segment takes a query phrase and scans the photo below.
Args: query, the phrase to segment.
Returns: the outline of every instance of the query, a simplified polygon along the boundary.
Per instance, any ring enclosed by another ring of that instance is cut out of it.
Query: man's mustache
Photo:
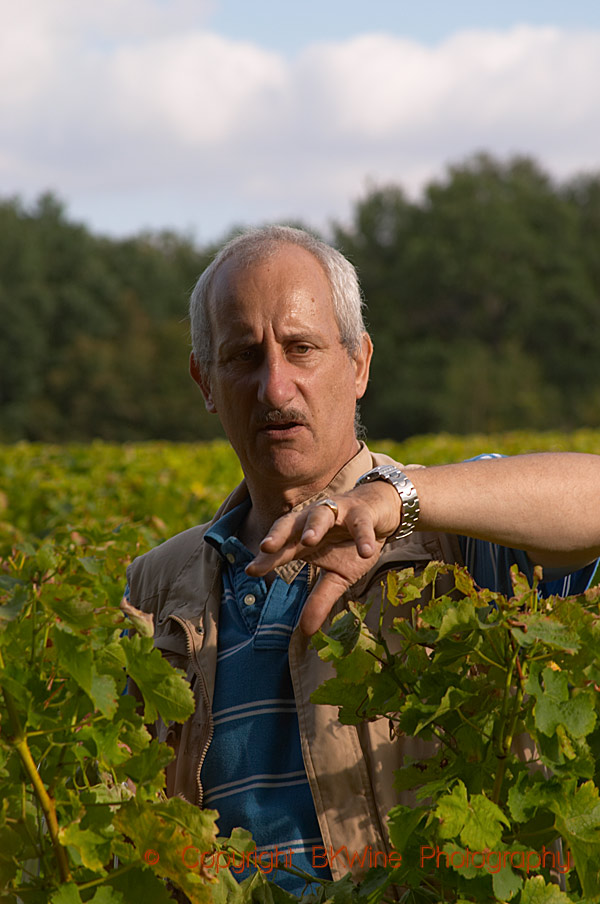
[[[292,407],[287,409],[271,409],[262,413],[257,416],[256,421],[258,427],[274,426],[288,424],[293,422],[300,425],[307,426],[308,422],[305,414],[299,410]]]

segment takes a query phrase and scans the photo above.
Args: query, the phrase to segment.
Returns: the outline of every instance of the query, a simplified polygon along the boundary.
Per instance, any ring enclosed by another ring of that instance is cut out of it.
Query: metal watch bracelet
[[[397,491],[401,501],[402,519],[397,531],[387,539],[397,540],[409,536],[414,530],[418,522],[420,511],[420,505],[418,496],[415,486],[404,472],[392,465],[384,465],[375,467],[364,474],[359,478],[355,485],[356,486],[378,480],[382,480],[392,485]]]

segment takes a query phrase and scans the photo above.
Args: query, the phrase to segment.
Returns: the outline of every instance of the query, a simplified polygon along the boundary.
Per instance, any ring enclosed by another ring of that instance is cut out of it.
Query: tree
[[[221,434],[218,424],[206,414],[186,368],[189,349],[185,319],[188,291],[208,261],[208,252],[199,252],[189,239],[166,233],[117,241],[91,235],[83,226],[69,222],[59,201],[52,195],[43,195],[29,212],[15,199],[0,205],[1,272],[0,289],[4,326],[0,340],[0,377],[2,409],[0,436],[5,440],[26,439],[53,441],[99,437],[118,440],[160,437],[179,439],[210,438]]]
[[[376,349],[371,387],[363,408],[366,424],[375,436],[401,437],[416,432],[472,429],[475,418],[480,429],[504,429],[521,426],[572,426],[582,423],[583,410],[598,393],[600,384],[595,365],[600,348],[599,276],[590,263],[592,255],[581,253],[582,207],[586,211],[588,228],[593,227],[593,192],[580,191],[588,203],[577,205],[566,191],[560,191],[532,160],[516,158],[504,164],[482,154],[461,165],[450,169],[444,181],[430,183],[420,203],[409,203],[396,187],[375,190],[358,204],[351,228],[335,227],[335,239],[357,266],[369,307],[369,318]]]

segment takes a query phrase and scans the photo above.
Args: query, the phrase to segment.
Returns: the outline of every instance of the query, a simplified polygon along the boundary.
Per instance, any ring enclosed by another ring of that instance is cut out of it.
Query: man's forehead
[[[251,257],[238,255],[233,255],[222,263],[216,272],[213,281],[209,298],[209,308],[210,312],[228,302],[236,302],[240,296],[240,290],[244,290],[252,281],[255,274],[273,269],[277,270],[276,283],[281,286],[289,285],[296,287],[319,288],[319,297],[325,297],[331,302],[331,285],[327,274],[322,264],[317,257],[305,248],[291,243],[282,243],[262,250]]]

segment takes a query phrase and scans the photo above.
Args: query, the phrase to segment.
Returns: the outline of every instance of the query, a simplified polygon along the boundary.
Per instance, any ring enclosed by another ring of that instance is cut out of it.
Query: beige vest
[[[176,757],[167,770],[167,795],[180,795],[202,807],[201,767],[213,734],[211,707],[216,671],[218,616],[222,593],[220,557],[214,548],[202,540],[208,527],[248,496],[244,482],[223,503],[209,524],[189,529],[135,560],[127,571],[132,605],[154,615],[155,644],[169,661],[186,672],[195,697],[196,712],[183,726],[158,724],[157,735],[175,749]],[[309,699],[314,690],[333,674],[330,664],[322,662],[298,628],[290,641],[289,660],[298,714],[303,757],[325,846],[335,851],[344,846],[351,852],[362,853],[369,844],[374,852],[390,850],[384,817],[396,803],[409,801],[393,789],[393,771],[401,766],[405,755],[418,756],[424,744],[409,738],[390,740],[389,723],[385,718],[355,726],[342,725],[338,720],[336,707],[312,704]],[[419,571],[431,560],[449,562],[462,561],[457,540],[454,536],[418,532],[403,540],[386,543],[376,568],[363,578],[342,597],[331,614],[343,609],[346,599],[365,601],[373,594],[380,595],[380,582],[387,571],[412,565]],[[357,455],[339,472],[326,490],[299,506],[351,488],[362,474],[376,465],[394,463],[387,455],[373,454],[364,445]],[[278,571],[287,581],[291,580],[303,563],[291,563]],[[335,879],[349,871],[343,856],[331,864]],[[379,611],[376,605],[371,610],[375,622]],[[354,868],[356,878],[365,870]]]

